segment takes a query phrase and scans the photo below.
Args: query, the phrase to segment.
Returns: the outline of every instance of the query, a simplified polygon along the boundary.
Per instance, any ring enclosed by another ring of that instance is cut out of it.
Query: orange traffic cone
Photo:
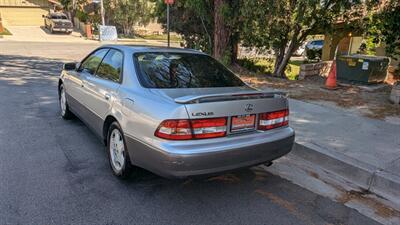
[[[336,60],[334,60],[331,67],[329,74],[326,81],[325,86],[328,90],[329,89],[333,90],[337,88],[336,79]]]

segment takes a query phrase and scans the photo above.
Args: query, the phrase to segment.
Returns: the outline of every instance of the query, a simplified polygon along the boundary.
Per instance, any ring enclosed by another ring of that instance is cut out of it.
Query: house
[[[59,4],[57,1],[53,0],[0,0],[0,14],[2,21],[5,26],[39,26],[43,25],[43,20],[42,15],[47,14],[50,9]]]

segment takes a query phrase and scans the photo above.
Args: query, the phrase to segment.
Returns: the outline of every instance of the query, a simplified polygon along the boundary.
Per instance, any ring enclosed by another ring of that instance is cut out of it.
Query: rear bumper
[[[53,31],[68,32],[72,32],[73,30],[73,28],[69,28],[65,27],[66,28],[60,27],[55,27],[54,26]]]
[[[228,137],[205,140],[185,141],[178,141],[165,143],[156,147],[144,144],[126,135],[127,148],[133,164],[142,167],[162,176],[170,178],[182,178],[192,176],[217,173],[257,165],[274,160],[290,152],[294,142],[294,130],[288,127],[271,132],[262,132],[255,134],[243,135],[239,137]]]

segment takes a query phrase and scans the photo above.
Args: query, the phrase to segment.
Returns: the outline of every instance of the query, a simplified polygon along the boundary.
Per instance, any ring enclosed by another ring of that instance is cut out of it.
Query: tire
[[[73,118],[73,114],[69,109],[68,102],[67,102],[65,90],[63,84],[61,84],[59,88],[59,99],[60,113],[62,118],[66,120],[69,120]]]
[[[113,122],[110,126],[108,130],[107,139],[107,150],[109,158],[109,163],[114,175],[121,179],[128,179],[132,173],[133,167],[130,161],[123,132],[120,126],[117,122]]]

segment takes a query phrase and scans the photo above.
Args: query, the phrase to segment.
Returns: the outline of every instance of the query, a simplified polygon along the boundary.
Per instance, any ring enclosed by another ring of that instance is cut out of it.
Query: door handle
[[[110,100],[111,96],[110,94],[106,93],[104,96],[104,97],[106,100]]]

